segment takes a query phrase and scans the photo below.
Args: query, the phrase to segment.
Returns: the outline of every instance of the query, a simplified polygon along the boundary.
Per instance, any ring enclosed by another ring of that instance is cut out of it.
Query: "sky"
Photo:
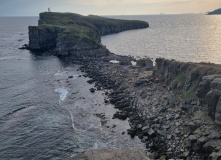
[[[52,12],[69,12],[78,13],[84,15],[92,14],[95,15],[137,15],[158,14],[162,13],[169,14],[195,13],[204,13],[210,11],[212,11],[216,9],[221,8],[221,0],[0,0],[0,16],[38,16],[40,12],[48,11],[47,10],[49,6]]]

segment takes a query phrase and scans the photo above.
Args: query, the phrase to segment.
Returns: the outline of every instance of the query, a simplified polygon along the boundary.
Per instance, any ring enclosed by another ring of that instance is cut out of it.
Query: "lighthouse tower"
[[[51,12],[50,9],[51,8],[48,8],[48,12]]]

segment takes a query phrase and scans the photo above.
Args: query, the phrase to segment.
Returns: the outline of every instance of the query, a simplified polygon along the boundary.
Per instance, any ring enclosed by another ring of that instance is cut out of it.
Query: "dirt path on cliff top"
[[[117,150],[105,149],[101,149],[99,150],[87,150],[83,153],[71,159],[72,160],[150,160],[146,155],[145,153],[139,150]]]

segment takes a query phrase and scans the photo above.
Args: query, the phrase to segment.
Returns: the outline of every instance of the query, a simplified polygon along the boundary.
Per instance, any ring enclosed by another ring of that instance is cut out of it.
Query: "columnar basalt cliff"
[[[221,125],[221,97],[220,99],[221,91],[221,66],[213,64],[207,63],[189,63],[179,62],[172,60],[168,60],[160,58],[156,60],[156,70],[155,74],[159,76],[163,83],[168,84],[168,89],[173,91],[178,94],[185,99],[198,100],[200,104],[208,110],[208,113],[217,124]]]
[[[137,29],[146,28],[150,25],[146,22],[138,21],[120,20],[101,17],[92,15],[86,16],[82,16],[77,14],[71,13],[58,13],[47,12],[43,13],[40,13],[39,26],[29,26],[29,50],[50,50],[54,49],[58,55],[66,55],[75,54],[84,51],[102,48],[101,40],[100,36],[111,34],[133,29]]]

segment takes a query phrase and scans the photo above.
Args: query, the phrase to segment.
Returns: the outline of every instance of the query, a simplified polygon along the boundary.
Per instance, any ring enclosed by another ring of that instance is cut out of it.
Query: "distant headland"
[[[221,8],[217,9],[211,12],[208,12],[208,15],[212,15],[221,14]]]

